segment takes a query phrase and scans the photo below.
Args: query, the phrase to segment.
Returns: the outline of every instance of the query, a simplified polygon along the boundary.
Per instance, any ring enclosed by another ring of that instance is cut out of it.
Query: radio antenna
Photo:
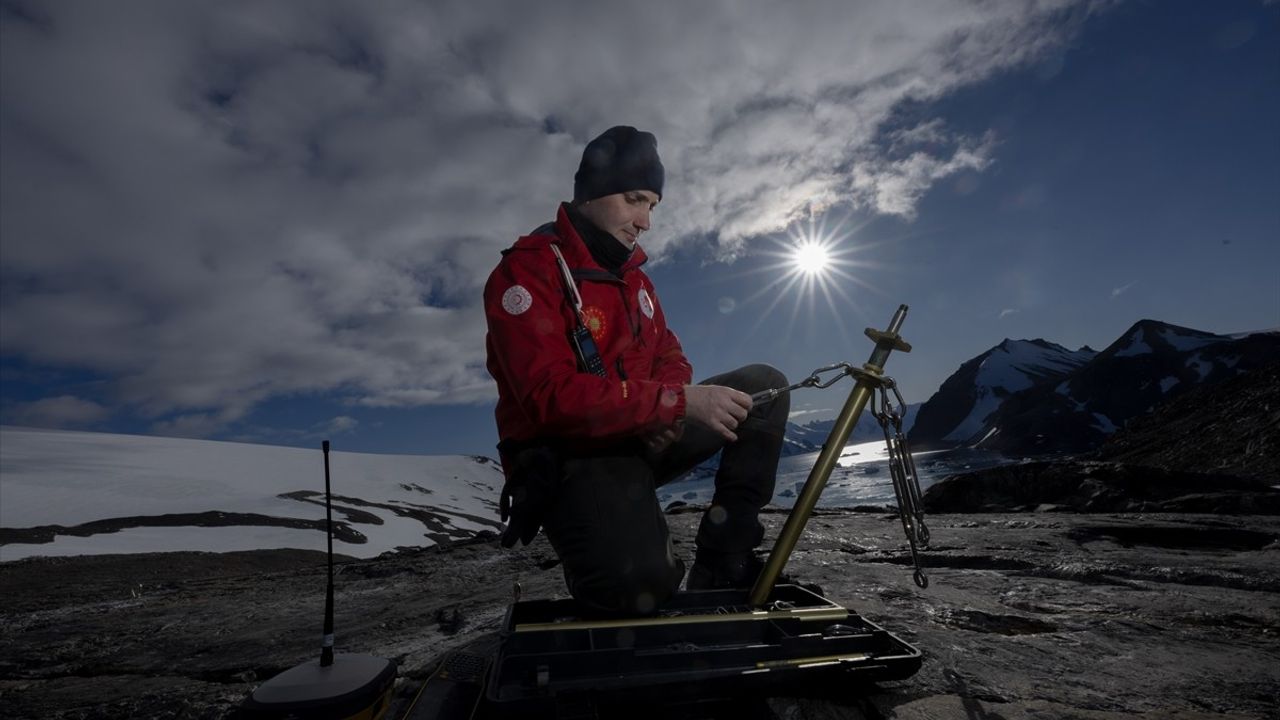
[[[327,539],[327,560],[328,570],[321,656],[320,661],[320,667],[327,667],[333,665],[334,627],[334,578],[332,506],[331,497],[329,454],[330,442],[326,440],[321,443],[324,458],[325,480],[326,531]]]

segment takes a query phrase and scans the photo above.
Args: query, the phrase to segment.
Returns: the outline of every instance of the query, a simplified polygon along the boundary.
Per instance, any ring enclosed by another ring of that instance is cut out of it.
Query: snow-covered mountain
[[[910,438],[921,445],[959,444],[978,444],[994,430],[988,421],[1005,401],[1017,393],[1041,384],[1063,378],[1095,357],[1097,352],[1086,346],[1074,351],[1042,339],[1028,340],[1005,339],[998,345],[964,363],[919,410]]]
[[[789,444],[809,448],[798,452],[809,452],[821,449],[835,423],[834,419],[812,421],[804,424],[788,423],[786,436]],[[863,443],[883,439],[883,431],[878,421],[871,414],[868,408],[858,420],[846,445]],[[922,403],[915,403],[906,405],[903,420],[903,432],[910,432]]]
[[[1280,332],[1268,331],[1230,336],[1217,335],[1152,320],[1140,320],[1100,353],[1086,347],[1074,352],[1042,340],[1006,341],[962,365],[921,410],[911,436],[916,447],[967,445],[1023,454],[1093,449],[1124,423],[1197,386],[1217,383],[1254,369],[1280,354]]]
[[[280,548],[325,549],[324,468],[322,451],[227,442],[2,427],[0,435],[0,562],[38,555],[50,556],[187,550],[220,551]],[[401,547],[422,547],[501,529],[496,506],[503,473],[493,460],[477,456],[418,456],[361,454],[336,451],[330,452],[335,531],[335,553],[368,558]]]

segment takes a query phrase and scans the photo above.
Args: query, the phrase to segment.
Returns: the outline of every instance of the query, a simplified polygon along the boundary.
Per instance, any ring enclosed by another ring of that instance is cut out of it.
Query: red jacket
[[[538,438],[580,439],[585,447],[674,425],[685,413],[684,385],[691,383],[692,369],[674,333],[668,328],[651,281],[640,268],[647,258],[638,246],[625,264],[620,279],[597,265],[561,206],[555,222],[519,239],[504,255],[485,285],[484,298],[487,321],[487,368],[498,384],[497,424],[501,440],[522,441]],[[569,299],[551,243],[556,243],[574,277],[582,300],[582,319],[594,338],[608,373],[606,378],[580,371],[568,336],[577,325],[573,302]]]

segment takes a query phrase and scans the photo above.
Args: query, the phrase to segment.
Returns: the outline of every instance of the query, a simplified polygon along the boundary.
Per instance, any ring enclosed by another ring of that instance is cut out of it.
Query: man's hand
[[[677,423],[675,426],[658,430],[644,435],[643,439],[650,454],[655,455],[659,454],[665,450],[673,443],[679,439],[683,433],[683,423]]]
[[[743,392],[729,387],[710,385],[686,385],[684,389],[686,401],[685,415],[688,420],[703,425],[730,442],[737,441],[737,436],[733,431],[747,416],[752,406],[751,396]]]

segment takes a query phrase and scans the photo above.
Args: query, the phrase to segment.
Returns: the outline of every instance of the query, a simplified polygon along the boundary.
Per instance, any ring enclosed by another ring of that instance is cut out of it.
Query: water
[[[883,440],[846,446],[817,503],[817,507],[846,507],[858,505],[897,505]],[[913,453],[922,491],[947,475],[1017,462],[994,452],[980,450],[959,449]],[[781,458],[772,504],[790,508],[817,460],[818,451]],[[714,489],[714,469],[700,469],[686,479],[666,485],[658,490],[659,501],[665,507],[669,502],[709,503]]]

